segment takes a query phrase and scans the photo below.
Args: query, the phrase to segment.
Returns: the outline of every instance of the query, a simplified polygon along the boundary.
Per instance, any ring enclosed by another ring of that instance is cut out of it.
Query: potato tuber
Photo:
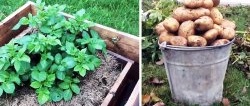
[[[214,0],[204,0],[203,5],[202,7],[207,8],[212,8],[214,4],[213,1]]]
[[[223,16],[218,9],[214,7],[214,8],[211,9],[211,15],[210,15],[214,22],[215,23],[219,25],[221,24],[223,20]]]
[[[203,5],[204,0],[184,0],[183,2],[186,7],[191,8],[196,8],[204,6]]]
[[[155,31],[159,36],[162,32],[167,31],[163,25],[163,22],[160,23],[155,26]]]
[[[202,37],[204,37],[206,39],[208,44],[211,44],[217,37],[219,33],[219,31],[215,29],[211,29],[207,31]]]
[[[190,36],[189,35],[187,39],[188,41],[188,46],[195,47],[203,47],[207,45],[207,43],[206,39],[200,36],[194,35]]]
[[[223,19],[223,20],[221,24],[222,27],[224,28],[229,27],[233,29],[237,28],[236,27],[235,23],[226,19]]]
[[[220,4],[220,0],[213,0],[213,6],[216,7]]]
[[[189,9],[184,7],[180,7],[176,9],[173,11],[173,18],[174,18],[179,22],[183,22],[189,20],[195,20],[202,16],[209,16],[210,14],[210,10],[205,8]]]
[[[179,26],[179,22],[175,19],[171,17],[166,18],[163,22],[163,25],[167,31],[172,32],[176,32],[178,30]]]
[[[214,24],[213,28],[217,30],[218,30],[219,36],[223,30],[223,29],[220,25]]]
[[[159,43],[165,42],[169,43],[171,38],[171,37],[176,36],[172,34],[167,32],[167,31],[164,32],[162,32],[159,37]]]
[[[181,36],[173,36],[172,38],[171,36],[170,43],[171,45],[178,46],[187,46],[187,39]]]
[[[229,27],[225,28],[224,28],[221,33],[220,32],[219,38],[231,40],[235,37],[235,32],[236,34],[235,30]]]
[[[208,16],[203,16],[199,18],[200,19],[195,20],[194,24],[195,22],[195,27],[197,31],[206,31],[213,28],[214,24],[213,25],[213,20]]]
[[[226,44],[230,42],[229,40],[225,39],[219,39],[215,41],[210,45],[213,46],[218,46]]]
[[[190,21],[186,21],[181,24],[178,31],[178,36],[181,36],[187,38],[187,36],[194,35],[195,33],[195,27],[194,22],[189,20]]]

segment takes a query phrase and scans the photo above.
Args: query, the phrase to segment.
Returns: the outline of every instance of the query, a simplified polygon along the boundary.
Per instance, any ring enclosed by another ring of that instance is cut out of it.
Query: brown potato
[[[214,0],[204,0],[203,5],[202,7],[207,8],[212,8],[214,4],[213,1]]]
[[[174,36],[176,35],[169,33],[166,31],[164,33],[163,31],[159,37],[159,43],[166,42],[167,42],[167,45],[170,41],[170,39]]]
[[[178,36],[182,36],[186,38],[188,37],[186,36],[194,35],[195,33],[195,27],[194,22],[189,20],[190,21],[186,21],[181,24],[178,31]]]
[[[230,42],[229,40],[225,39],[219,39],[215,41],[210,45],[213,46],[218,46],[226,44]]]
[[[216,7],[220,4],[220,0],[213,0],[213,4],[215,5],[212,6]]]
[[[160,23],[155,26],[155,31],[159,36],[162,32],[167,31],[163,25],[163,22]]]
[[[219,36],[223,30],[223,29],[220,25],[214,24],[214,27],[213,28],[217,30],[218,30]]]
[[[223,19],[222,23],[221,24],[222,27],[224,28],[229,27],[233,29],[236,29],[236,27],[235,23],[226,19]]]
[[[205,8],[189,9],[184,7],[180,7],[176,9],[173,11],[173,18],[174,18],[179,22],[183,22],[189,20],[195,20],[202,16],[209,16],[210,14],[210,10]]]
[[[208,16],[203,16],[198,19],[194,21],[196,22],[193,23],[195,23],[195,27],[197,31],[206,31],[213,28],[214,24],[212,19]]]
[[[208,44],[212,43],[217,37],[219,35],[219,31],[215,29],[211,29],[207,31],[202,37],[203,37],[207,40]]]
[[[179,26],[179,22],[175,19],[171,17],[166,18],[163,22],[163,25],[167,31],[172,32],[176,32],[178,30]]]
[[[225,28],[224,28],[219,36],[219,38],[231,40],[234,38],[236,33],[234,29],[229,27]]]
[[[187,39],[181,36],[173,36],[170,40],[170,44],[176,46],[187,46]]]
[[[223,20],[223,16],[218,9],[214,7],[214,8],[211,9],[211,15],[210,15],[214,22],[216,24],[220,25],[221,24]]]
[[[188,41],[188,46],[195,47],[203,47],[207,45],[207,43],[206,39],[200,36],[194,35],[190,36],[189,35],[187,39]]]
[[[184,0],[183,3],[186,7],[191,8],[196,8],[204,6],[203,5],[203,1],[205,0]]]

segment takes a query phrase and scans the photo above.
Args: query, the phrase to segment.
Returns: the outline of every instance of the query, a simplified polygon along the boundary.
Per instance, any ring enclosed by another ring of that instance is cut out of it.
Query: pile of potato
[[[234,22],[228,20],[223,18],[222,14],[220,12],[216,7],[219,4],[220,0],[184,0],[184,5],[183,7],[179,7],[173,11],[172,17],[168,17],[162,22],[157,25],[156,24],[155,30],[156,32],[159,36],[159,43],[165,42],[169,45],[180,46],[199,47],[210,46],[214,46],[223,45],[229,43],[235,36],[235,30],[236,26]]]

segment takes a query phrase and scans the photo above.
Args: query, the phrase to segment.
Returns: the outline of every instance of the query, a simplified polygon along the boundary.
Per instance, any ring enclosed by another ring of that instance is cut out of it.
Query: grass
[[[42,0],[45,1],[47,5],[60,4],[65,4],[69,7],[66,8],[66,12],[69,13],[74,13],[78,10],[82,9],[82,8],[86,9],[86,12],[90,14],[92,18],[90,20],[95,22],[101,24],[120,30],[137,36],[139,35],[139,0]],[[4,19],[4,18],[28,1],[29,0],[0,0],[0,20]],[[34,1],[36,0],[32,0],[30,1]]]
[[[171,99],[171,94],[170,89],[168,84],[166,72],[164,66],[159,66],[151,64],[146,64],[143,66],[142,77],[142,86],[143,86],[142,90],[142,94],[150,94],[151,91],[153,91],[157,96],[163,100],[166,105],[167,106],[176,106],[181,105],[176,103]],[[226,76],[224,82],[224,86],[223,97],[229,98],[230,101],[232,106],[250,106],[250,80],[246,79],[246,78],[243,72],[234,67],[232,67],[230,66],[227,71]],[[161,86],[156,86],[148,84],[147,82],[150,77],[158,77],[164,79],[165,83]],[[243,91],[244,87],[246,88],[246,92]],[[216,104],[220,106],[221,105],[222,106],[222,104]]]

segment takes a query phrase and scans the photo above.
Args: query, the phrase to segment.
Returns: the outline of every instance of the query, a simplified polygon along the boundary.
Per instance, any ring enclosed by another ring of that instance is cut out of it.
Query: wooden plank
[[[129,99],[125,105],[126,106],[139,106],[139,102],[140,88],[141,88],[140,85],[140,80],[138,80],[136,85],[135,88],[134,88],[132,93],[131,94]]]
[[[20,38],[26,35],[31,31],[32,31],[32,28],[28,27],[28,28],[24,30],[19,34],[14,38]]]
[[[18,22],[21,18],[28,15],[31,11],[31,2],[28,2],[22,6],[14,12],[7,17],[2,21],[1,20],[0,27],[0,46],[1,46],[7,43],[14,37],[23,30],[27,28],[27,26],[23,26],[17,30],[12,30],[12,29]]]
[[[120,74],[115,83],[112,87],[108,94],[101,105],[102,106],[109,106],[110,103],[112,99],[115,95],[115,94],[117,91],[122,82],[125,78],[125,77],[127,74],[130,68],[133,64],[133,62],[129,61],[128,62]]]
[[[139,37],[137,37],[133,35],[119,31],[115,30],[116,29],[111,28],[95,23],[95,26],[93,27],[92,28],[98,32],[102,38],[103,39],[104,39],[107,45],[107,49],[123,56],[135,61],[139,63],[139,41],[140,41]],[[75,17],[69,14],[60,12],[60,13],[66,17],[71,18],[75,18]],[[91,22],[86,20],[86,21],[83,22]]]
[[[14,12],[8,16],[2,21],[1,20],[0,27],[1,30],[0,31],[0,36],[4,35],[5,33],[12,29],[12,27],[15,27],[13,26],[17,24],[20,19],[21,18],[28,15],[29,12],[30,14],[31,10],[30,2],[28,2],[22,6]]]

